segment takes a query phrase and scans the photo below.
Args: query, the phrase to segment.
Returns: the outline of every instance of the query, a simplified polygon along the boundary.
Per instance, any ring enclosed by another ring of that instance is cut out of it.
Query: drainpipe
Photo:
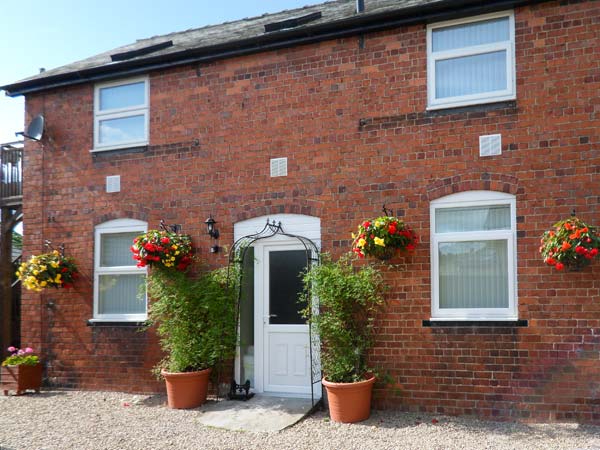
[[[364,0],[356,0],[356,13],[359,14],[363,13],[365,9],[365,5]],[[358,39],[358,43],[359,49],[364,49],[365,47],[365,36],[364,34],[360,34]]]

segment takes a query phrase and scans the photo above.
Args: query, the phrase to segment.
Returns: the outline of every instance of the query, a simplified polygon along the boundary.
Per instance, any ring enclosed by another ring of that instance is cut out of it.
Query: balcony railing
[[[23,141],[0,144],[0,206],[16,206],[22,204],[22,180],[23,158]]]

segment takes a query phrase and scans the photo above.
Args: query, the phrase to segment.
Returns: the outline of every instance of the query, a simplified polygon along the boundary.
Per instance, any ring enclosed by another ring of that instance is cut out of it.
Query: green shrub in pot
[[[374,265],[365,264],[355,265],[351,254],[344,255],[337,260],[333,260],[328,254],[323,254],[320,264],[311,266],[304,275],[303,279],[305,288],[303,299],[307,305],[303,313],[311,323],[321,342],[321,363],[324,377],[331,382],[349,383],[362,380],[373,370],[368,364],[368,353],[372,347],[375,316],[384,303],[385,285],[381,274]],[[312,314],[318,310],[319,314]]]

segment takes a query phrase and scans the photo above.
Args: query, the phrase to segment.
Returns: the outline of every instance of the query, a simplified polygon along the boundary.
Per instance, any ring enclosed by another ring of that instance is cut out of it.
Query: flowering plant
[[[149,230],[149,231],[135,238],[131,247],[133,254],[133,259],[138,260],[137,267],[144,267],[148,266],[169,269],[173,268],[178,271],[185,271],[192,262],[192,257],[193,253],[191,239],[189,236],[163,230]]]
[[[11,346],[7,349],[11,354],[2,362],[2,366],[10,366],[27,365],[31,366],[35,365],[39,363],[39,357],[36,355],[34,355],[34,350],[29,347],[22,349],[16,348]]]
[[[66,257],[56,250],[49,253],[31,256],[29,260],[22,263],[16,273],[17,277],[22,281],[24,287],[29,290],[39,292],[48,287],[61,288],[59,287],[69,288],[73,286],[73,282],[78,276],[78,270],[72,258]]]
[[[409,251],[413,251],[418,243],[418,236],[401,220],[395,217],[387,216],[383,216],[372,220],[368,220],[359,225],[357,235],[352,234],[353,240],[353,250],[359,257],[370,256],[374,256],[380,259],[387,259],[391,258],[397,249],[405,249]]]
[[[595,228],[586,224],[576,217],[571,217],[555,224],[553,230],[546,231],[541,238],[541,245],[539,250],[543,257],[546,264],[553,266],[558,270],[562,270],[566,267],[576,270],[582,267],[589,265],[595,256],[599,253],[600,243],[600,236]]]

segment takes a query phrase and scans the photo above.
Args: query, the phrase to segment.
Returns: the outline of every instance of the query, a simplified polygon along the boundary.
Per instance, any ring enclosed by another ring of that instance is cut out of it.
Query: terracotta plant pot
[[[161,373],[165,380],[169,407],[175,409],[188,409],[195,408],[201,405],[206,401],[208,389],[209,377],[212,369],[208,369],[194,372],[173,373],[162,371]]]
[[[41,387],[43,368],[41,363],[37,363],[39,364],[33,365],[1,366],[0,370],[0,377],[2,389],[5,396],[8,395],[8,391],[12,390],[16,391],[16,395],[22,395],[27,390],[33,390],[39,393]]]
[[[373,385],[376,377],[372,376],[366,380],[353,383],[332,383],[323,378],[322,383],[326,387],[328,399],[330,416],[333,421],[347,423],[359,422],[368,419],[370,415],[372,391]]]

